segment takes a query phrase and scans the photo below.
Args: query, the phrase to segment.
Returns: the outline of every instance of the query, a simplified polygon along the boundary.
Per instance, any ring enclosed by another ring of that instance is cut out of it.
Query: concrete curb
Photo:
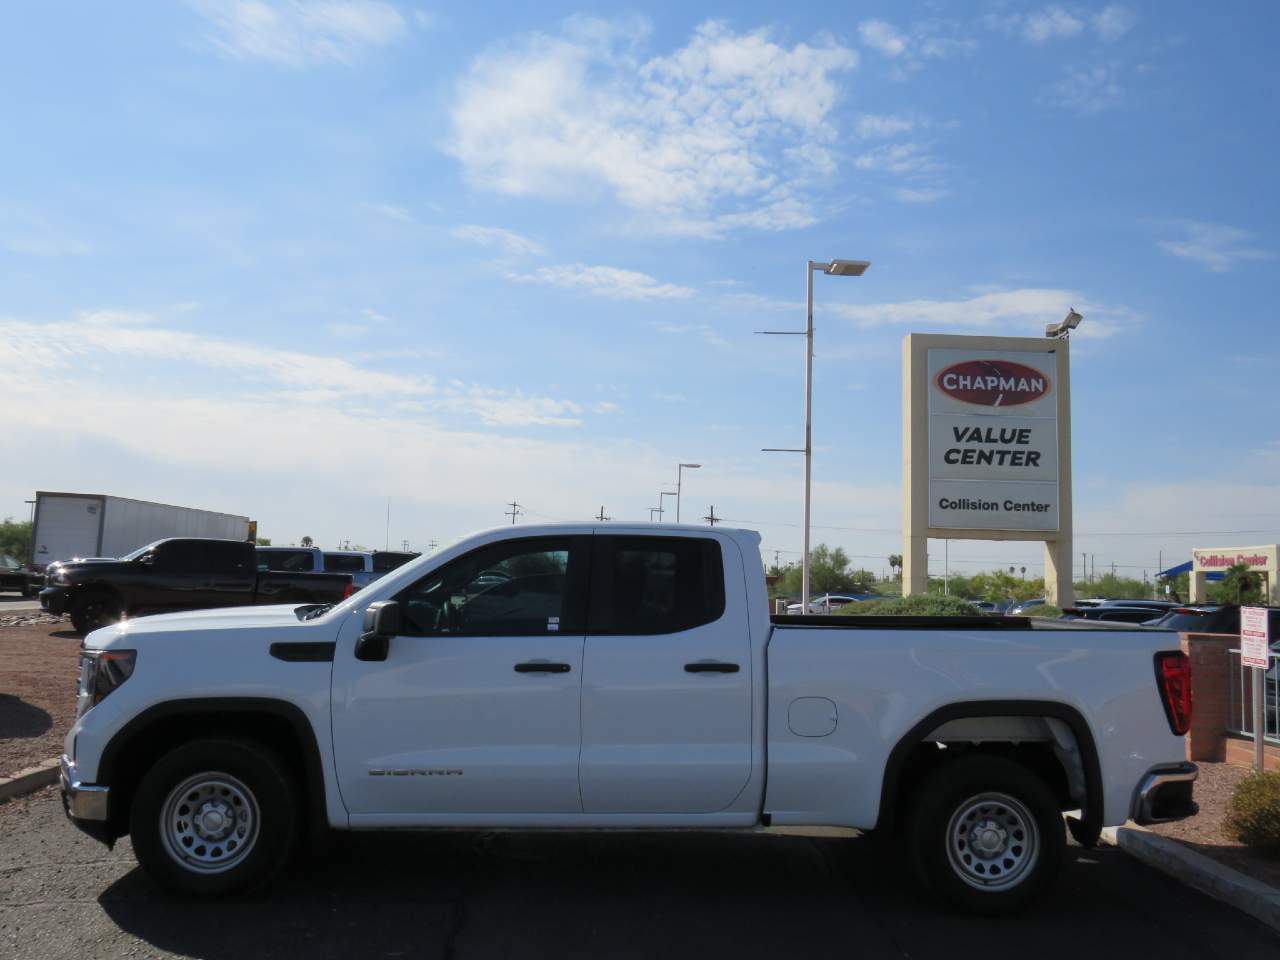
[[[58,782],[60,761],[54,758],[22,771],[10,778],[0,778],[0,802],[23,796]]]
[[[1276,931],[1280,931],[1280,890],[1249,877],[1181,844],[1135,825],[1103,830],[1102,841],[1119,847],[1133,857],[1188,885],[1253,917]]]

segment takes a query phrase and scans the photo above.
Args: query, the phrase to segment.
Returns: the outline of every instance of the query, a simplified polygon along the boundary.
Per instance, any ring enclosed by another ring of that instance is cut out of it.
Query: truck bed
[[[1087,620],[1060,620],[1034,617],[1012,616],[924,616],[902,615],[842,615],[838,614],[776,615],[770,617],[773,626],[790,627],[806,627],[873,630],[895,629],[912,630],[980,630],[992,631],[1009,630],[1105,630],[1171,632],[1162,628],[1156,628],[1124,623]]]

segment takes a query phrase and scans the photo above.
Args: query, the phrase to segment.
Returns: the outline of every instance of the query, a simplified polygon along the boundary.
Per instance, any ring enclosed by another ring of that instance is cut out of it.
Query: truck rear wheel
[[[184,744],[164,756],[143,776],[135,794],[130,815],[131,840],[140,864],[159,884],[195,897],[216,898],[248,892],[269,882],[286,865],[296,845],[298,830],[296,787],[279,758],[268,749],[252,741],[204,739]]]
[[[95,630],[118,622],[123,616],[123,610],[119,601],[114,595],[104,590],[89,590],[78,595],[72,603],[69,611],[73,627],[79,633],[86,634]]]
[[[1041,779],[1022,766],[999,756],[963,756],[938,768],[916,788],[917,797],[909,816],[907,839],[909,857],[916,879],[931,895],[969,910],[986,914],[1007,913],[1022,908],[1054,882],[1061,864],[1066,843],[1063,819],[1054,796]]]

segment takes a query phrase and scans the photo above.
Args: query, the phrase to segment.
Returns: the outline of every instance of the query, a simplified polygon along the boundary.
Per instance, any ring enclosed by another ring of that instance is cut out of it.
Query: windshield
[[[150,551],[163,541],[158,540],[138,548],[120,558],[121,559],[127,561],[135,560]]]

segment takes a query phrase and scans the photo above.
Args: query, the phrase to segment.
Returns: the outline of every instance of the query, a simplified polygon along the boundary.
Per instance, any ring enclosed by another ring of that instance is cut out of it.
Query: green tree
[[[853,592],[853,579],[848,570],[849,558],[841,547],[832,548],[823,543],[810,550],[810,596],[818,596],[825,593],[844,593]],[[779,592],[788,595],[799,595],[802,590],[802,568],[797,565],[787,568],[779,582]]]
[[[903,560],[901,554],[891,554],[888,559],[889,566],[897,579],[901,579],[903,564]]]
[[[261,546],[271,546],[272,542],[270,538],[258,537],[256,540],[256,545]]]
[[[1075,583],[1076,596],[1086,598],[1129,599],[1143,599],[1151,597],[1153,587],[1148,583],[1134,578],[1119,576],[1112,573],[1107,573],[1095,580]]]
[[[1217,584],[1211,586],[1209,590],[1210,598],[1222,602],[1247,605],[1261,603],[1261,576],[1253,571],[1245,564],[1236,564],[1224,571],[1223,579]]]
[[[27,562],[30,556],[32,533],[32,525],[30,521],[15,522],[12,517],[6,517],[0,524],[0,555],[9,555],[23,563]]]
[[[301,546],[310,548],[314,545],[314,541],[312,537],[308,536],[304,536],[301,540]]]

